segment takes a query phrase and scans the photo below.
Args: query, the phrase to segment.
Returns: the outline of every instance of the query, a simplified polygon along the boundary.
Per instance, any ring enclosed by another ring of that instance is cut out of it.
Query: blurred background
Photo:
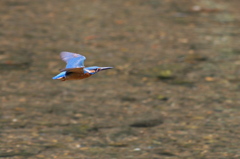
[[[99,159],[125,159],[129,158],[148,159],[168,158],[175,159],[195,159],[199,158],[210,159],[216,158],[227,159],[240,157],[239,144],[240,98],[240,52],[239,41],[240,13],[239,9],[240,1],[236,0],[227,1],[223,0],[137,0],[133,1],[121,0],[53,0],[49,1],[45,0],[0,0],[0,21],[0,110],[0,157],[12,159],[84,158]],[[69,81],[63,82],[50,79],[66,66],[58,54],[62,51],[74,52],[86,56],[85,66],[110,66],[115,68],[101,72],[89,78],[77,81]]]

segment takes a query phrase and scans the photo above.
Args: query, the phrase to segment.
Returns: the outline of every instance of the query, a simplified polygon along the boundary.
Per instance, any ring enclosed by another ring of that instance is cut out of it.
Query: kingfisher
[[[65,68],[64,69],[60,69],[60,73],[52,78],[53,79],[57,79],[62,81],[71,80],[78,80],[82,79],[87,78],[95,74],[100,71],[110,69],[114,67],[100,67],[96,66],[86,67],[84,66],[84,62],[86,59],[86,57],[82,55],[70,52],[61,52],[60,55],[62,60],[66,62],[67,64]]]

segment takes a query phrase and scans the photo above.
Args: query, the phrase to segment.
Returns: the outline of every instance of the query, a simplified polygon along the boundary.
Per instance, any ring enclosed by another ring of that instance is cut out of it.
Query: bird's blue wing
[[[84,60],[86,59],[85,56],[83,56],[79,54],[68,52],[61,52],[60,57],[61,55],[62,60],[66,62],[67,63],[66,68],[80,68],[84,67]]]

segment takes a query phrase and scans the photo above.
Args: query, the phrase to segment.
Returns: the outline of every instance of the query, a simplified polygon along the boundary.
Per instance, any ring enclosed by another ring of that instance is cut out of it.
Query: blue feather
[[[75,53],[65,52],[61,52],[60,57],[61,55],[62,60],[63,60],[67,63],[66,68],[79,68],[84,67],[84,62],[86,58],[86,57]]]
[[[53,79],[60,79],[66,77],[66,71],[60,73],[59,74],[52,78]]]

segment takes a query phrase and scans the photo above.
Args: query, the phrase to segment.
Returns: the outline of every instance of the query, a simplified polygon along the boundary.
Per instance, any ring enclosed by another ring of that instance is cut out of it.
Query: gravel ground
[[[200,0],[137,0],[133,1],[121,0],[71,0],[65,1],[53,0],[49,1],[45,0],[0,0],[0,23],[0,76],[1,80],[0,85],[0,158],[15,159],[128,159],[240,159],[240,130],[239,126],[240,116],[240,47],[239,43],[240,25],[240,0]],[[60,51],[67,51],[79,53],[87,57],[86,66],[111,66],[115,69],[103,71],[87,79],[61,82],[52,79],[65,64],[59,57]]]

